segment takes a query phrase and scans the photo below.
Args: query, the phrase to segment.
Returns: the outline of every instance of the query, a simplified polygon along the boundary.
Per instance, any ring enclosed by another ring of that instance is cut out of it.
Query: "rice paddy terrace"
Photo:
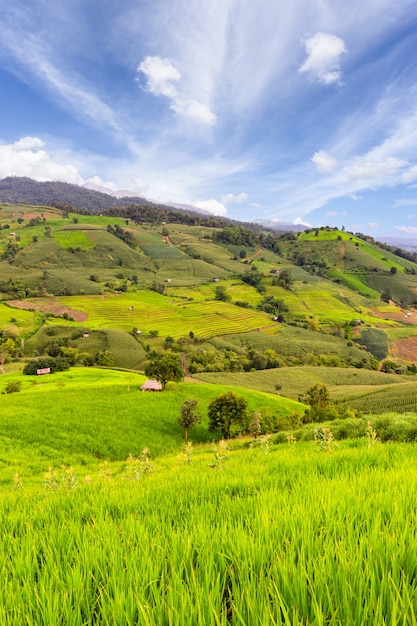
[[[1,451],[0,473],[2,593],[1,624],[111,624],[317,625],[416,624],[415,552],[417,547],[416,494],[417,386],[414,372],[416,329],[414,263],[355,235],[324,229],[280,240],[276,247],[218,242],[215,228],[183,224],[139,223],[108,215],[79,215],[48,207],[1,205],[0,210]],[[196,352],[205,348],[244,359],[271,358],[279,365],[266,369],[200,372],[158,394],[142,393],[143,367],[152,351],[162,350],[168,344],[185,338]],[[250,417],[273,418],[274,429],[258,437],[245,435],[226,442],[207,428],[210,401],[229,390],[246,400]],[[112,353],[119,368],[78,367],[44,376],[22,374],[22,355],[27,362],[65,338],[67,350]],[[347,409],[345,417],[327,422],[303,424],[307,407],[302,401],[309,387],[326,384],[333,405]],[[196,399],[203,418],[190,432],[191,443],[185,447],[178,419],[184,400]],[[278,282],[285,269],[291,272],[291,285]],[[391,362],[392,371],[378,371]]]

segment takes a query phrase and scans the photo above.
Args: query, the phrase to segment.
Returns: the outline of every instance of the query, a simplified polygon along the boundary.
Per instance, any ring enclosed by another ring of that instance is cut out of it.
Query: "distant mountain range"
[[[69,207],[81,211],[86,211],[90,213],[100,213],[115,207],[128,207],[134,205],[146,206],[166,210],[175,210],[209,216],[210,212],[189,204],[181,204],[173,202],[163,203],[140,196],[134,195],[132,191],[124,190],[113,191],[105,187],[91,183],[87,183],[81,186],[73,184],[55,181],[40,182],[26,177],[18,177],[10,176],[0,180],[0,202],[14,204],[28,204],[46,206],[55,206],[59,208]],[[249,224],[254,224],[259,228],[265,227],[269,230],[279,232],[297,232],[305,230],[305,226],[292,224],[284,222],[255,220]],[[245,224],[245,222],[238,222],[222,218],[226,222]]]
[[[295,224],[291,223],[272,220],[266,220],[256,219],[253,223],[261,225],[266,227],[271,230],[289,232],[301,232],[309,228],[307,225]]]
[[[114,206],[121,207],[131,206],[133,204],[158,207],[159,208],[172,208],[168,205],[154,202],[140,196],[132,196],[116,197],[110,193],[73,184],[55,181],[39,182],[26,177],[7,177],[0,180],[0,202],[15,204],[29,204],[50,206],[55,205],[65,205],[93,213],[100,213]]]

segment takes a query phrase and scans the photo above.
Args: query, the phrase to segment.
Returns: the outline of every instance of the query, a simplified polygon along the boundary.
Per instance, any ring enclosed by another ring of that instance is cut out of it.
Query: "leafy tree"
[[[247,403],[244,398],[236,396],[233,392],[230,391],[219,396],[211,401],[208,408],[209,424],[209,431],[220,432],[225,439],[230,439],[232,427],[243,426],[247,416]]]
[[[250,271],[241,277],[242,281],[252,286],[256,287],[260,284],[263,277],[263,274],[259,272],[256,268],[252,267],[251,271]]]
[[[325,421],[329,419],[333,419],[337,416],[337,412],[333,404],[330,399],[329,391],[326,385],[321,383],[318,383],[307,390],[305,397],[306,403],[310,405],[305,414],[302,420],[306,423],[311,422],[318,422]]]
[[[311,406],[323,408],[326,408],[330,402],[330,397],[328,389],[325,384],[318,383],[312,387],[307,390],[306,397],[307,403]]]
[[[104,350],[104,351],[97,353],[96,357],[95,358],[96,364],[103,367],[113,367],[115,364],[115,360],[113,356],[108,350]]]
[[[294,281],[292,272],[289,269],[285,269],[280,271],[279,275],[273,278],[272,284],[280,286],[286,289],[290,289]]]
[[[162,384],[162,388],[165,389],[168,381],[180,381],[184,374],[178,357],[173,354],[165,353],[167,354],[155,356],[145,367],[145,375],[152,379],[155,379]]]
[[[194,399],[186,399],[183,403],[181,407],[181,413],[178,419],[179,424],[184,428],[184,439],[186,443],[188,440],[188,433],[189,429],[193,428],[197,423],[201,422],[202,418],[201,413],[197,409],[198,400]]]
[[[28,375],[32,375],[36,374],[38,369],[50,368],[51,373],[59,371],[63,371],[68,370],[70,366],[68,362],[65,358],[59,356],[55,358],[49,356],[47,357],[45,356],[31,361],[27,363],[23,370],[23,374]]]
[[[221,285],[217,285],[215,288],[215,300],[225,302],[230,301],[231,298],[227,291],[225,287]]]

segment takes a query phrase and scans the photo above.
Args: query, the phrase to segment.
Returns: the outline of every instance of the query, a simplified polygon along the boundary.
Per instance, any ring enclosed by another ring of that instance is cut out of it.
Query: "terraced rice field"
[[[82,323],[93,329],[114,328],[130,331],[135,327],[145,333],[151,330],[158,330],[160,336],[171,336],[175,338],[188,335],[191,330],[197,337],[207,338],[213,336],[257,330],[273,334],[278,331],[278,325],[268,315],[254,310],[237,307],[233,304],[214,301],[208,302],[194,302],[186,303],[182,300],[168,298],[153,292],[142,292],[134,294],[99,296],[67,297],[59,297],[60,304],[85,314],[87,316]],[[60,319],[55,323],[62,323]]]

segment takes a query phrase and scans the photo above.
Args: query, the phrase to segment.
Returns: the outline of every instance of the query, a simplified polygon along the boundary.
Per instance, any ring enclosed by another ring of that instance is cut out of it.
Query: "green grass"
[[[328,386],[332,399],[342,385],[345,394],[347,389],[351,389],[351,396],[359,396],[363,387],[368,393],[368,386],[377,386],[396,385],[401,383],[410,382],[410,377],[384,373],[370,370],[351,368],[302,366],[304,367],[289,367],[251,372],[225,373],[200,373],[193,376],[201,381],[216,383],[223,381],[229,384],[273,393],[277,393],[276,387],[278,386],[278,393],[289,398],[297,399],[311,387],[321,382]]]
[[[312,331],[308,329],[291,326],[280,326],[277,334],[270,336],[260,333],[248,332],[234,335],[230,335],[224,338],[229,343],[233,346],[244,347],[251,347],[263,351],[269,349],[274,349],[279,355],[303,359],[308,355],[321,356],[319,355],[338,356],[343,360],[352,362],[359,361],[364,357],[364,352],[355,346],[347,346],[346,341],[341,337]]]
[[[105,329],[96,331],[92,331],[87,327],[82,327],[84,334],[89,336],[71,339],[75,329],[74,326],[64,326],[59,324],[52,327],[47,325],[43,326],[25,342],[24,351],[25,355],[30,357],[39,354],[43,354],[48,344],[64,339],[69,339],[68,345],[73,348],[77,348],[82,352],[88,353],[95,357],[99,352],[108,351],[112,354],[115,362],[115,366],[130,369],[134,369],[148,357],[143,347],[131,334],[124,331],[112,329]],[[53,336],[49,333],[53,330]]]
[[[382,385],[378,387],[359,389],[340,388],[333,397],[340,403],[368,414],[380,414],[386,412],[394,412],[398,414],[411,413],[417,413],[417,384],[414,380],[393,385]]]
[[[39,321],[39,316],[34,312],[14,308],[0,302],[0,329],[9,332],[13,334],[17,334],[33,332],[40,322]]]
[[[83,232],[78,229],[72,229],[68,228],[68,230],[57,231],[54,235],[54,239],[59,243],[62,248],[67,248],[71,247],[75,248],[79,247],[84,250],[90,249],[94,247],[94,244],[90,238]]]
[[[80,324],[96,330],[109,328],[130,331],[135,327],[145,333],[158,329],[160,336],[171,336],[175,338],[188,335],[191,330],[198,337],[206,338],[216,335],[260,329],[268,333],[276,333],[277,325],[268,315],[254,310],[241,308],[229,303],[213,301],[207,302],[186,302],[181,299],[174,299],[149,291],[114,295],[66,297],[55,298],[55,301],[69,308],[70,316],[75,315],[70,311],[78,311],[87,315]],[[62,320],[50,318],[48,324],[62,324]]]
[[[205,414],[209,401],[230,389],[224,385],[200,385],[193,383],[181,383],[171,386],[164,393],[146,393],[139,390],[146,377],[130,372],[121,372],[91,368],[73,368],[69,371],[43,376],[25,376],[21,374],[4,375],[1,379],[3,390],[9,380],[19,380],[22,384],[22,392],[2,396],[2,424],[1,437],[28,448],[33,445],[36,450],[40,445],[44,450],[45,458],[38,471],[44,470],[50,458],[54,459],[62,453],[62,462],[73,462],[74,456],[79,460],[96,458],[112,460],[123,460],[130,453],[137,454],[147,445],[155,456],[177,450],[181,443],[183,432],[177,421],[181,405],[186,398],[193,397],[199,400],[201,411]],[[302,405],[287,399],[245,389],[240,389],[235,392],[246,399],[251,412],[262,407],[273,409],[277,415],[286,415],[304,410]],[[214,433],[208,433],[206,420],[192,431],[191,437],[193,441],[211,441]],[[3,453],[3,460],[8,468],[7,475],[15,469],[13,459],[6,459]]]
[[[369,301],[362,296],[326,280],[318,282],[296,282],[290,291],[278,286],[268,287],[267,294],[283,299],[289,310],[290,314],[300,317],[317,317],[321,324],[342,324],[347,321],[360,318],[366,322],[392,325],[392,322],[375,318],[369,306]]]
[[[189,624],[299,626],[318,624],[361,626],[414,624],[417,595],[415,581],[417,464],[412,448],[400,444],[354,447],[341,443],[333,454],[320,453],[312,444],[273,447],[267,456],[259,449],[231,451],[223,472],[208,468],[212,455],[207,449],[195,451],[191,466],[174,456],[153,462],[154,472],[134,481],[128,464],[97,468],[85,482],[75,469],[60,469],[48,474],[46,483],[56,488],[3,488],[0,497],[2,506],[0,560],[4,564],[0,621],[5,624],[81,624],[168,625]],[[15,485],[25,484],[25,476],[18,476]]]

